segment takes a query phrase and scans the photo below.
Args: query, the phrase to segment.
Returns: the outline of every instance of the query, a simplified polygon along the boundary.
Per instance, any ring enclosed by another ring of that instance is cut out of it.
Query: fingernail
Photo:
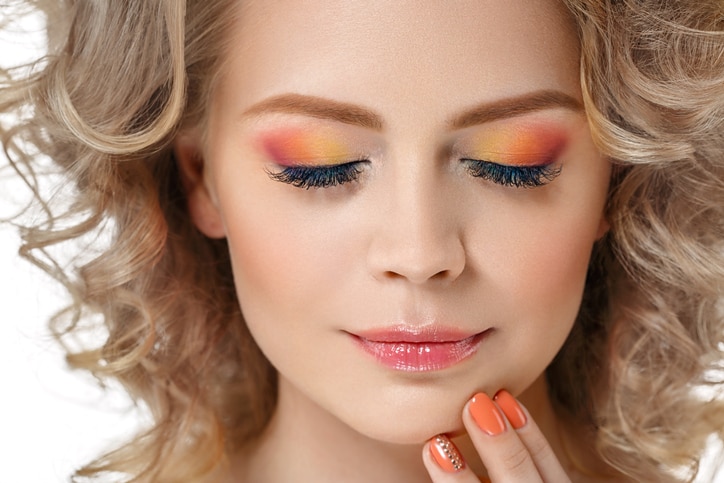
[[[501,390],[494,396],[494,400],[499,406],[514,429],[521,429],[526,423],[527,419],[525,414],[515,398],[506,390]]]
[[[473,418],[479,427],[490,436],[494,436],[503,433],[506,429],[505,419],[493,402],[485,393],[479,393],[474,395],[469,405],[469,410]]]
[[[430,448],[431,454],[436,463],[446,472],[457,472],[462,470],[465,466],[464,460],[458,450],[446,435],[438,435],[430,440]]]

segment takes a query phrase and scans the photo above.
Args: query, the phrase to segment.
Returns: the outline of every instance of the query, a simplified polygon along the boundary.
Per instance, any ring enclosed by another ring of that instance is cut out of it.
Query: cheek
[[[572,323],[579,309],[593,244],[601,235],[600,228],[604,226],[603,215],[610,171],[608,163],[593,158],[591,162],[572,166],[548,199],[538,205],[513,210],[505,214],[498,226],[507,233],[498,233],[496,246],[498,250],[496,260],[506,260],[493,268],[503,278],[501,283],[518,303],[518,307],[530,316],[532,311],[536,311],[545,319],[547,314],[562,320],[548,320],[549,324],[559,324],[566,327]]]
[[[579,310],[593,245],[598,237],[607,191],[608,168],[606,164],[589,163],[580,169],[569,167],[566,178],[561,177],[549,196],[540,198],[536,203],[497,203],[485,223],[478,225],[475,265],[486,283],[481,292],[483,304],[498,324],[497,343],[491,346],[490,360],[498,361],[499,382],[515,393],[521,393],[552,360],[569,334]]]
[[[557,306],[575,304],[580,296],[584,282],[593,241],[593,237],[581,237],[580,228],[564,224],[553,224],[535,232],[536,236],[508,246],[519,253],[513,270],[502,271],[503,275],[508,272],[515,281],[511,280],[509,284],[510,293],[516,298],[522,301],[528,300],[524,305]]]
[[[243,207],[225,217],[225,222],[236,292],[246,324],[254,339],[267,358],[277,367],[287,365],[287,359],[294,354],[289,349],[289,340],[294,340],[305,327],[297,316],[301,306],[312,305],[304,302],[311,268],[307,254],[314,248],[314,241],[295,236],[295,230],[268,210],[269,206],[249,206],[250,199],[237,199],[227,206]],[[305,365],[305,359],[299,357],[297,361],[301,367]]]
[[[309,278],[314,272],[315,265],[318,270],[325,270],[314,263],[313,254],[326,248],[322,245],[323,241],[309,236],[302,236],[294,220],[276,215],[265,207],[256,209],[247,207],[235,211],[231,216],[225,217],[225,221],[236,286],[241,305],[245,312],[259,310],[260,314],[267,313],[261,308],[274,304],[277,309],[283,309],[285,301],[300,298],[309,282]],[[244,206],[243,200],[231,206]]]
[[[302,334],[314,328],[304,321],[318,319],[324,312],[323,307],[334,299],[340,280],[340,273],[353,257],[343,243],[344,235],[338,219],[309,209],[303,210],[285,200],[285,194],[275,196],[276,187],[266,180],[259,185],[266,186],[266,197],[261,189],[258,193],[252,185],[242,194],[232,192],[220,201],[223,206],[236,207],[223,215],[231,257],[236,288],[240,304],[250,329],[262,347],[272,344],[279,332]],[[294,193],[287,185],[281,190]]]
[[[495,272],[490,277],[491,292],[485,297],[488,307],[495,313],[496,331],[487,355],[495,374],[493,391],[503,386],[515,394],[520,394],[535,381],[556,355],[568,336],[578,313],[589,259],[590,245],[574,241],[577,237],[572,233],[562,230],[557,232],[550,231],[548,241],[545,245],[528,240],[511,243],[506,246],[506,251],[512,250],[516,253],[503,264],[490,263],[489,268]]]
[[[565,200],[555,199],[537,203],[498,203],[492,207],[469,237],[476,242],[471,250],[473,270],[479,272],[484,284],[484,298],[498,318],[517,318],[523,327],[530,320],[549,320],[548,313],[557,316],[576,312],[584,284],[591,251],[597,235],[605,195],[605,191],[599,197],[574,197],[564,196]]]

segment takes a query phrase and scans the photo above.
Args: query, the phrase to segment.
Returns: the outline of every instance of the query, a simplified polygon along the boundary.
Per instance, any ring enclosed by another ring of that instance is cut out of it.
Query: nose
[[[380,280],[401,279],[417,285],[433,282],[448,284],[456,280],[464,270],[466,263],[466,253],[462,237],[462,228],[457,219],[456,201],[458,197],[447,194],[432,182],[424,183],[418,176],[417,180],[408,178],[390,190],[385,198],[386,202],[376,217],[375,232],[368,251],[368,266],[374,278]]]

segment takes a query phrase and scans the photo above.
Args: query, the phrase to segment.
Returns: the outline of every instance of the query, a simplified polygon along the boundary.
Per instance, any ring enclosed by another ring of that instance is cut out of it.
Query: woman
[[[42,201],[49,222],[27,231],[25,253],[67,286],[75,303],[53,321],[60,340],[73,335],[80,319],[92,318],[109,330],[103,346],[69,353],[70,364],[119,381],[153,412],[155,425],[127,445],[78,471],[76,478],[125,474],[128,481],[473,481],[684,481],[694,476],[707,437],[724,427],[721,402],[704,398],[693,388],[720,384],[722,317],[716,310],[722,294],[723,11],[719,2],[460,1],[456,2],[216,1],[41,4],[52,15],[49,59],[27,80],[7,81],[2,93],[2,111],[32,106],[33,111],[4,133],[4,144],[17,171],[33,182],[34,149],[50,156],[76,188],[70,211],[58,212],[59,201]],[[69,272],[40,257],[46,247],[99,232],[112,233],[110,242]]]

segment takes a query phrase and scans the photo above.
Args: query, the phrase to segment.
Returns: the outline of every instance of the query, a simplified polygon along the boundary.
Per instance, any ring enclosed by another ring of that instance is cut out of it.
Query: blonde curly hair
[[[124,446],[101,457],[77,472],[73,480],[100,479],[112,473],[125,481],[195,481],[209,477],[231,452],[260,433],[275,407],[276,374],[248,333],[236,298],[226,242],[205,238],[191,223],[170,143],[180,128],[204,122],[205,109],[225,56],[227,34],[241,2],[229,0],[130,0],[126,1],[34,0],[23,3],[48,15],[49,53],[30,71],[0,70],[0,111],[17,113],[18,121],[1,126],[2,143],[11,165],[33,191],[47,218],[23,229],[22,254],[62,283],[69,291],[73,303],[50,322],[71,366],[89,371],[101,380],[119,380],[134,399],[150,409],[155,424]],[[694,479],[708,436],[724,437],[724,403],[695,389],[705,386],[721,389],[724,329],[721,304],[724,283],[724,5],[718,0],[564,0],[578,29],[581,45],[581,81],[586,111],[596,144],[615,165],[608,206],[611,231],[595,247],[581,310],[572,333],[546,374],[557,411],[591,427],[598,455],[618,471],[642,481]],[[65,266],[50,256],[52,247],[104,233],[110,240],[95,257]],[[40,185],[47,158],[60,170],[70,190],[68,203],[44,196]],[[79,347],[73,338],[87,326],[101,325],[108,334],[100,347]]]

